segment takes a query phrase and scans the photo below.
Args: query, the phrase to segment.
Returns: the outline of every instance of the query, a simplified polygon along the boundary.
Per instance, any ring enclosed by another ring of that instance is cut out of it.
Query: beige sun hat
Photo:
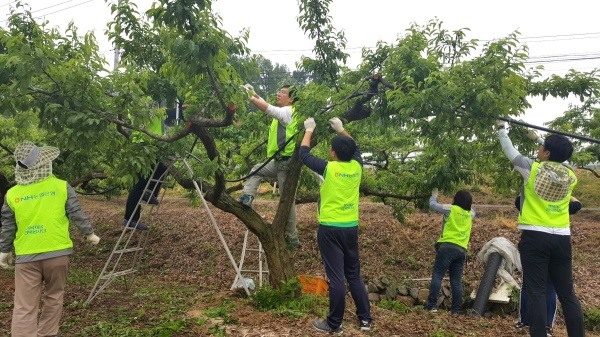
[[[55,147],[49,146],[38,147],[32,141],[24,141],[15,148],[14,157],[16,162],[15,171],[15,179],[17,184],[24,185],[31,184],[43,180],[52,174],[52,161],[57,158],[60,153],[59,149]]]
[[[535,176],[534,185],[534,190],[538,196],[547,201],[552,202],[556,202],[561,200],[567,196],[569,192],[570,186],[575,180],[575,178],[569,174],[569,169],[561,164],[548,162],[547,161],[540,164],[537,175]]]

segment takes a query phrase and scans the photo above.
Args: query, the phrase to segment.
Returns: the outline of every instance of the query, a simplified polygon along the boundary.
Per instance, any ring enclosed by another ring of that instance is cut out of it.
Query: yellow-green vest
[[[342,227],[353,227],[358,225],[359,215],[359,191],[362,173],[362,165],[354,159],[348,162],[329,161],[326,167],[324,175],[324,181],[320,188],[320,199],[318,211],[318,220],[320,224],[329,226]]]
[[[279,149],[283,147],[287,140],[291,138],[297,132],[298,117],[295,108],[291,105],[292,116],[291,121],[286,127],[278,120],[274,118],[271,122],[267,146],[267,157],[273,156]],[[297,142],[290,141],[280,153],[281,156],[292,156]]]
[[[459,206],[455,205],[451,205],[450,212],[444,224],[441,237],[437,242],[440,243],[452,243],[464,248],[467,249],[470,238],[472,225],[472,214],[470,210],[465,210]]]
[[[17,185],[8,190],[6,198],[8,204],[15,214],[17,229],[14,242],[15,252],[17,256],[49,252],[72,248],[73,244],[69,235],[69,221],[66,214],[67,190],[67,182],[51,176],[42,181],[28,185]]]
[[[524,185],[524,200],[521,212],[519,213],[518,222],[519,224],[559,228],[568,228],[570,225],[569,208],[569,204],[572,192],[577,183],[577,180],[572,170],[568,170],[569,175],[573,177],[573,181],[570,185],[567,195],[562,199],[556,202],[550,202],[542,199],[535,193],[534,188],[535,177],[538,174],[541,163],[535,161],[532,166],[529,178]],[[551,163],[557,165],[563,165],[560,163]]]
[[[156,135],[162,135],[165,133],[164,126],[164,121],[166,112],[162,112],[164,113],[159,113],[154,117],[149,125],[145,129],[150,132]],[[133,142],[140,142],[149,140],[150,138],[146,135],[134,129],[131,134],[131,138]]]

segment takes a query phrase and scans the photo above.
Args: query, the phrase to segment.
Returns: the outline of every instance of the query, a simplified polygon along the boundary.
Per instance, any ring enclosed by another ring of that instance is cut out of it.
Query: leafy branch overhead
[[[348,69],[344,32],[334,29],[329,12],[331,1],[299,0],[298,24],[315,43],[314,58],[303,57],[294,72],[259,55],[252,55],[246,45],[250,32],[246,30],[233,37],[221,27],[221,18],[212,11],[210,0],[159,0],[145,13],[140,13],[133,1],[120,0],[109,4],[114,18],[105,31],[120,55],[120,64],[110,70],[91,32],[81,36],[73,24],[63,33],[43,22],[37,22],[21,4],[13,10],[5,28],[0,28],[0,168],[0,182],[13,180],[13,164],[10,152],[26,134],[33,142],[58,146],[62,153],[55,166],[56,175],[78,184],[80,189],[117,195],[150,170],[157,159],[184,157],[191,151],[201,161],[194,161],[193,172],[207,199],[214,206],[237,217],[262,241],[267,253],[272,285],[296,275],[283,239],[283,227],[295,195],[283,195],[275,217],[271,222],[235,200],[240,185],[226,182],[247,175],[251,168],[264,160],[269,118],[249,105],[243,83],[251,83],[260,95],[270,100],[282,84],[295,84],[298,90],[296,108],[302,119],[314,117],[317,123],[314,153],[326,158],[332,133],[327,127],[329,117],[340,116],[361,147],[367,164],[361,191],[394,207],[399,218],[409,204],[423,207],[433,186],[448,192],[465,185],[487,184],[504,193],[515,193],[519,180],[501,153],[492,125],[498,117],[517,118],[530,106],[529,98],[578,96],[584,105],[570,109],[550,127],[600,137],[597,102],[599,89],[597,70],[586,73],[572,71],[562,77],[543,78],[539,70],[527,68],[528,47],[519,42],[518,32],[481,45],[477,39],[468,39],[468,29],[448,31],[440,20],[410,25],[394,43],[379,42],[374,50],[363,50],[363,60],[356,69]],[[317,179],[303,169],[294,156],[288,182],[299,200],[313,200],[318,188]],[[150,132],[148,126],[157,115],[177,106],[185,116],[185,123],[170,125],[165,136]],[[514,126],[510,136],[523,154],[533,155],[536,147],[527,137],[524,127]],[[599,157],[598,147],[577,142],[576,164],[583,164]],[[193,190],[193,182],[178,165],[173,175],[181,186]],[[145,135],[147,141],[142,144],[130,141],[127,136],[132,129]],[[0,192],[4,194],[9,184],[2,183]]]

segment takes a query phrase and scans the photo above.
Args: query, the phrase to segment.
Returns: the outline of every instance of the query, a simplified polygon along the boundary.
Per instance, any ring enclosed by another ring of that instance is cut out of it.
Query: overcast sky
[[[545,75],[554,74],[562,75],[571,68],[581,71],[589,71],[600,66],[600,25],[598,21],[599,4],[590,0],[550,1],[527,0],[481,1],[457,0],[453,1],[431,0],[408,1],[392,0],[334,0],[329,11],[335,28],[344,31],[347,41],[347,53],[351,55],[347,66],[354,67],[360,62],[361,47],[374,47],[377,41],[394,42],[413,22],[422,25],[435,18],[444,22],[444,27],[450,30],[470,27],[467,37],[486,41],[504,37],[517,29],[521,34],[520,40],[529,46],[531,60],[545,62]],[[213,9],[220,14],[223,20],[223,27],[236,37],[242,28],[250,29],[249,48],[255,53],[260,53],[274,62],[287,65],[291,70],[295,69],[295,63],[302,55],[311,56],[314,43],[307,38],[299,27],[297,20],[299,14],[297,0],[218,0],[213,2]],[[103,35],[110,17],[108,6],[104,0],[24,0],[31,6],[34,16],[47,19],[51,24],[64,28],[69,21],[74,21],[80,32],[94,31],[102,53],[112,62],[112,48]],[[560,115],[567,108],[567,102],[560,100],[530,100],[534,107],[522,118],[527,122],[539,125]],[[9,8],[17,1],[11,0],[0,0],[0,25],[5,26]],[[140,11],[149,8],[152,0],[138,0]],[[534,66],[540,63],[530,63]]]

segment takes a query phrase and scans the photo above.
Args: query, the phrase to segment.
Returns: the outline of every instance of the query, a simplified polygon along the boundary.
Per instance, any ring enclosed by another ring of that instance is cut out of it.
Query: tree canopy
[[[519,42],[519,32],[484,43],[467,37],[468,29],[448,31],[439,20],[412,25],[393,43],[380,42],[374,50],[363,50],[363,60],[356,69],[346,68],[345,37],[333,27],[327,9],[330,1],[299,0],[299,25],[315,42],[315,59],[304,57],[294,72],[259,55],[252,55],[246,46],[248,31],[234,37],[224,30],[209,0],[159,0],[145,13],[139,13],[133,2],[121,0],[110,4],[113,17],[106,32],[121,54],[121,63],[112,71],[100,54],[92,33],[80,34],[72,24],[62,33],[45,22],[37,22],[19,2],[12,12],[6,29],[0,29],[0,146],[3,152],[0,170],[0,192],[5,193],[13,177],[12,149],[23,139],[59,147],[62,152],[55,166],[55,172],[83,191],[105,191],[117,186],[108,195],[115,195],[132,184],[136,176],[147,173],[157,158],[185,156],[197,139],[199,143],[192,152],[202,160],[194,164],[196,179],[202,181],[206,199],[218,208],[236,215],[264,244],[274,285],[295,275],[284,243],[283,230],[294,194],[282,195],[276,218],[270,223],[236,201],[233,195],[242,185],[227,182],[245,175],[254,164],[264,160],[264,145],[267,135],[267,117],[248,106],[243,83],[252,83],[260,95],[271,96],[282,83],[296,84],[298,91],[297,109],[302,119],[313,116],[317,122],[314,153],[325,156],[332,133],[327,127],[327,119],[338,115],[358,142],[371,169],[365,174],[360,192],[393,206],[399,219],[410,204],[422,207],[432,188],[449,191],[465,185],[489,185],[504,193],[518,189],[518,176],[510,174],[511,166],[501,153],[492,125],[498,117],[518,118],[529,106],[530,97],[579,97],[583,106],[575,106],[550,124],[552,128],[599,137],[598,112],[599,81],[596,70],[584,73],[571,70],[567,75],[544,78],[538,69],[527,69],[528,47]],[[171,127],[166,135],[155,135],[145,129],[152,119],[177,103],[185,103],[186,124]],[[315,200],[318,182],[295,158],[288,184],[292,191],[298,186],[298,200]],[[516,126],[511,129],[511,138],[523,153],[532,154],[537,145],[526,138],[526,129]],[[578,153],[573,159],[579,164],[595,160],[600,153],[598,146],[577,142]],[[140,131],[153,140],[143,146],[128,139],[130,130]],[[175,170],[174,175],[181,186],[192,188],[191,181]]]

